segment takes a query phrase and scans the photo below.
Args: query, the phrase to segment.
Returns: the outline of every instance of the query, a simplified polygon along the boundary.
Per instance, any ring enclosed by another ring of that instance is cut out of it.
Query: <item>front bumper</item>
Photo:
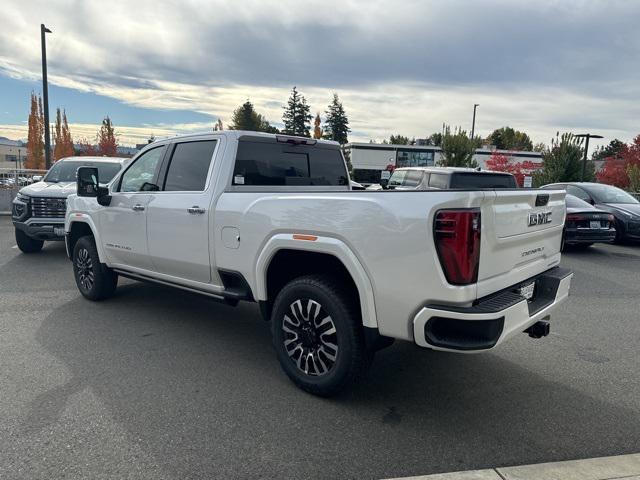
[[[37,240],[58,241],[64,240],[64,220],[59,222],[55,222],[49,219],[38,219],[32,218],[25,222],[13,220],[13,223],[16,229],[23,231],[26,235]]]
[[[414,339],[419,346],[443,351],[476,352],[490,350],[514,335],[522,332],[538,321],[549,318],[551,314],[568,296],[573,273],[569,269],[556,267],[537,276],[484,298],[469,307],[461,307],[429,304],[418,312],[413,321]],[[518,293],[518,287],[535,282],[535,294],[529,301]]]

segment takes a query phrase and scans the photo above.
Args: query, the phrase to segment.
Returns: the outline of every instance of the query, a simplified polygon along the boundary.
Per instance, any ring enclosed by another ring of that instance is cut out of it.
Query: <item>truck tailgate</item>
[[[545,271],[559,264],[561,243],[565,214],[565,190],[544,190],[524,189],[522,190],[497,190],[487,193],[481,209],[482,221],[482,228],[477,296],[482,297],[520,282]]]

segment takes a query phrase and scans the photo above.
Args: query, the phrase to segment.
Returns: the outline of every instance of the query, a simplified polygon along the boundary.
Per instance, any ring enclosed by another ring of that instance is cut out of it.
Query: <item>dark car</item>
[[[590,204],[572,195],[566,194],[566,208],[567,212],[562,242],[562,251],[566,245],[572,245],[579,248],[584,248],[588,247],[594,243],[609,243],[614,241],[616,236],[615,221],[615,217],[606,211],[597,209]]]
[[[598,209],[603,210],[614,215],[617,234],[615,241],[620,242],[626,240],[640,240],[640,202],[631,195],[620,188],[604,184],[583,182],[570,182],[566,183],[557,183],[544,186],[540,188],[561,188],[566,189],[567,193],[575,196],[594,206]]]

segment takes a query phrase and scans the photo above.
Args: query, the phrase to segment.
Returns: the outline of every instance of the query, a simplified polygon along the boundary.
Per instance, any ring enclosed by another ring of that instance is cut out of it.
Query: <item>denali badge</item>
[[[528,217],[528,227],[539,225],[546,224],[553,222],[551,217],[552,213],[550,210],[546,212],[530,213]]]

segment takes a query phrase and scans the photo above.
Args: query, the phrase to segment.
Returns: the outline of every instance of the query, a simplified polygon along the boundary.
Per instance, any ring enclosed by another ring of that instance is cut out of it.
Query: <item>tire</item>
[[[93,236],[83,236],[76,242],[73,252],[73,270],[77,286],[81,294],[86,298],[93,301],[98,301],[111,297],[116,290],[118,277],[116,273],[105,265],[101,263],[98,254]]]
[[[625,239],[625,234],[624,225],[621,221],[616,221],[616,235],[614,241],[615,244],[620,244],[624,243]]]
[[[357,382],[366,371],[374,354],[366,349],[363,329],[357,307],[349,297],[339,287],[339,283],[330,277],[318,275],[309,275],[292,280],[280,291],[275,300],[271,317],[272,337],[279,362],[286,374],[299,388],[313,394],[324,397],[333,395]]]
[[[35,253],[41,251],[44,245],[44,241],[31,238],[25,233],[21,230],[15,228],[15,237],[16,243],[19,249],[24,253]]]

